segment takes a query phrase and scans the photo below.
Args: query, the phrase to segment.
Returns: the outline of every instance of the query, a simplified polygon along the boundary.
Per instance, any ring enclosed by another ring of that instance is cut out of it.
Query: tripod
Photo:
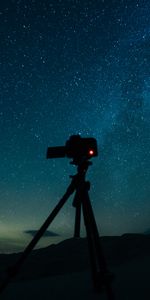
[[[86,230],[91,266],[91,271],[94,288],[97,292],[101,292],[102,290],[106,289],[107,296],[109,300],[114,300],[114,296],[112,291],[111,284],[113,278],[113,274],[109,272],[107,266],[100,242],[99,235],[91,204],[90,201],[88,192],[90,188],[90,183],[87,181],[85,181],[86,171],[87,173],[88,168],[92,163],[87,160],[85,160],[79,163],[73,161],[72,164],[77,164],[77,174],[73,176],[70,176],[72,179],[71,183],[68,187],[64,195],[48,217],[34,237],[25,249],[20,258],[13,267],[10,268],[8,273],[6,277],[0,286],[0,293],[5,289],[11,280],[18,272],[21,266],[44,233],[48,227],[54,219],[69,197],[75,192],[74,200],[73,201],[73,205],[76,209],[75,222],[74,237],[80,237],[81,210],[82,208],[83,214],[84,222]]]

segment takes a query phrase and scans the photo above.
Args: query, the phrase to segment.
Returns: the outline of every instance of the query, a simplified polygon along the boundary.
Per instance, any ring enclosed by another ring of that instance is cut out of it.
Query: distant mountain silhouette
[[[54,232],[50,231],[46,231],[43,236],[46,237],[53,237],[60,236],[60,235]],[[38,231],[39,230],[27,230],[23,232],[29,234],[34,237]]]
[[[63,275],[67,273],[79,272],[88,270],[90,267],[89,259],[87,242],[86,238],[72,238],[61,242],[58,244],[54,244],[45,248],[34,250],[30,255],[27,260],[22,267],[18,276],[17,275],[17,279],[33,279],[57,275]],[[142,234],[125,234],[121,236],[112,236],[100,237],[101,241],[104,251],[107,262],[110,269],[114,266],[120,266],[135,260],[135,259],[140,260],[144,257],[148,257],[150,253],[150,236]],[[16,254],[0,254],[0,275],[10,266],[11,266],[17,261],[21,254],[20,252]]]
[[[150,228],[149,228],[143,233],[147,235],[148,234],[150,234]]]

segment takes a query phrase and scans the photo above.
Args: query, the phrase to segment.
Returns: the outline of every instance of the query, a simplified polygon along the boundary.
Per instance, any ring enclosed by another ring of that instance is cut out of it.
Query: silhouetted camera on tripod
[[[92,138],[82,138],[78,135],[72,135],[69,139],[64,146],[56,147],[48,147],[47,152],[47,158],[56,158],[67,157],[73,159],[71,163],[77,166],[77,174],[69,176],[72,180],[65,193],[58,203],[52,211],[34,237],[28,245],[22,254],[19,259],[11,269],[6,277],[0,286],[0,293],[6,288],[8,284],[11,280],[17,273],[25,260],[55,218],[70,196],[74,193],[73,206],[76,210],[75,217],[74,238],[80,238],[81,213],[82,211],[83,215],[84,223],[86,231],[91,265],[91,273],[93,281],[93,285],[96,291],[102,292],[105,287],[108,296],[108,300],[114,300],[114,295],[111,287],[111,283],[113,279],[113,274],[109,272],[101,244],[98,230],[93,211],[89,196],[90,182],[86,180],[86,175],[88,168],[92,163],[89,159],[93,157],[98,155],[96,139]]]
[[[97,143],[95,138],[81,138],[80,135],[72,135],[66,143],[65,146],[52,147],[48,147],[47,152],[47,158],[60,158],[64,157],[73,158],[73,163],[76,164],[83,159],[89,159],[93,157],[98,155],[97,147]]]

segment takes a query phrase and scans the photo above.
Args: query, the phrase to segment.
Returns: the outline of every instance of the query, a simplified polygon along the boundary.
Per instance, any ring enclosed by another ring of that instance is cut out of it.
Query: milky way
[[[30,238],[26,232],[37,230],[64,192],[69,182],[69,175],[75,173],[75,167],[69,166],[69,160],[65,159],[46,160],[46,151],[48,146],[64,145],[70,135],[79,134],[84,137],[94,136],[98,141],[99,156],[93,159],[93,164],[90,168],[88,176],[91,182],[91,188],[90,195],[98,226],[101,234],[113,235],[128,232],[145,232],[149,227],[150,207],[149,203],[150,187],[149,189],[150,173],[149,167],[150,159],[150,75],[149,69],[150,37],[150,1],[83,1],[79,0],[37,1],[11,1],[1,4],[0,11],[1,32],[0,65],[0,118],[1,150],[0,225],[1,248],[5,251],[16,249],[25,245]],[[62,239],[73,235],[74,211],[69,200],[50,229]],[[42,245],[59,240],[55,237],[46,238]]]

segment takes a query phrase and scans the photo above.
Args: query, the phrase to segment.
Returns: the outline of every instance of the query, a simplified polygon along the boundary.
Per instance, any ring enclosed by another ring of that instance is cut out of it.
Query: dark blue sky
[[[125,232],[144,232],[149,226],[150,212],[149,195],[150,169],[149,171],[150,155],[150,74],[149,70],[150,48],[150,1],[104,1],[77,0],[39,1],[11,0],[0,3],[0,124],[0,149],[1,176],[0,185],[0,249],[11,251],[24,245],[31,238],[26,232],[38,229],[60,198],[69,183],[69,175],[75,173],[75,167],[70,166],[68,159],[46,160],[46,150],[48,146],[64,145],[71,134],[80,134],[84,137],[92,136],[97,139],[99,150],[99,156],[93,159],[93,165],[90,169],[88,177],[92,184],[90,194],[95,215],[101,234],[121,234]],[[54,222],[50,229],[58,234],[60,239],[73,235],[74,212],[71,199]],[[45,238],[42,245],[48,242],[56,242],[59,237]]]

